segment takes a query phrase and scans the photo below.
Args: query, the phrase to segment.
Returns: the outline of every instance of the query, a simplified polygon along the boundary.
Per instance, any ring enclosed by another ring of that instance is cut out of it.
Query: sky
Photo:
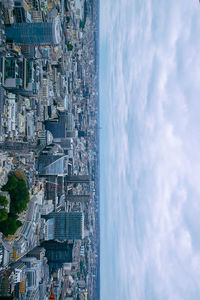
[[[101,190],[101,300],[169,300],[200,300],[200,97],[200,5],[198,0],[100,0],[100,84]]]

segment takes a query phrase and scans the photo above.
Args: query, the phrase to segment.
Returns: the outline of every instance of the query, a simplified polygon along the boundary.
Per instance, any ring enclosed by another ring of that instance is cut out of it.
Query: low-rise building
[[[38,93],[38,86],[35,81],[36,73],[35,65],[34,65],[33,61],[27,60],[28,59],[21,57],[23,56],[18,57],[14,57],[8,56],[10,57],[4,57],[0,60],[2,60],[1,66],[2,78],[2,85],[8,90],[14,93],[26,96],[32,96]]]
[[[3,240],[2,237],[2,233],[0,236],[0,270],[4,269],[10,262],[11,257],[13,250],[11,245]]]

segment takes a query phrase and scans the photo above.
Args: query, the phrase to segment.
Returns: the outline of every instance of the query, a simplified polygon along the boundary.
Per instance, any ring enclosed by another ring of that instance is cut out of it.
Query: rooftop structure
[[[15,21],[17,23],[27,22],[31,22],[31,15],[29,11],[30,11],[30,8],[26,0],[18,0],[14,2],[14,11],[13,9]]]
[[[53,212],[43,218],[47,219],[48,225],[48,239],[53,239],[61,241],[72,240],[79,240],[83,239],[84,235],[84,217],[82,213],[80,212]]]
[[[1,60],[2,83],[3,86],[14,93],[19,94],[30,96],[31,96],[37,93],[37,87],[35,79],[35,74],[36,72],[35,67],[33,62],[27,60],[22,58],[23,57],[18,58],[14,57],[3,57]]]
[[[74,118],[72,114],[65,111],[63,112],[60,111],[59,114],[58,118],[52,119],[49,120],[45,122],[45,129],[50,131],[52,134],[54,139],[58,139],[61,138],[63,139],[69,137],[74,136],[74,134],[68,134],[74,131]]]
[[[10,41],[9,40],[13,41],[18,44],[25,45],[31,44],[34,45],[56,45],[60,43],[61,41],[61,27],[60,22],[57,18],[54,22],[50,23],[46,22],[40,23],[14,23],[13,25],[7,26],[6,25],[5,31],[7,40]]]
[[[51,272],[54,270],[56,270],[62,267],[63,263],[70,262],[72,262],[72,252],[73,244],[69,244],[68,242],[62,242],[62,243],[55,241],[46,241],[42,243],[42,248],[43,246],[46,250],[46,258],[47,256],[50,272]]]
[[[67,174],[68,172],[68,156],[64,155],[62,148],[58,145],[54,144],[52,144],[46,147],[45,147],[38,158],[38,169],[39,173],[41,176],[52,175],[58,175]]]

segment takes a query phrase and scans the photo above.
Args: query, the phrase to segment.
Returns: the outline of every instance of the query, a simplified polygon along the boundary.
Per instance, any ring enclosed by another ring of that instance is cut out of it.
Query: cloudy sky
[[[200,300],[200,5],[198,0],[101,0],[101,35],[100,42],[101,62],[100,66],[101,134],[101,299],[108,300],[169,300]]]

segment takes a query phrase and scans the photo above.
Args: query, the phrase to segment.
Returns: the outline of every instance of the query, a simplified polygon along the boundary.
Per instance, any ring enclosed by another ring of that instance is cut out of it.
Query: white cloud
[[[102,160],[102,171],[104,175],[102,182],[103,193],[101,218],[102,228],[101,236],[102,252],[102,274],[101,287],[102,299],[108,300],[145,299],[177,300],[190,299],[200,299],[200,238],[199,234],[200,224],[200,188],[199,184],[200,172],[200,136],[199,125],[200,105],[199,101],[200,89],[200,41],[199,37],[200,25],[200,9],[198,1],[177,0],[147,1],[106,1],[101,6],[102,30],[101,43],[108,45],[107,86],[108,84],[107,98],[102,99],[107,105],[107,120],[105,125],[108,130],[104,132],[102,139],[108,141],[101,146],[108,157],[105,164]]]

